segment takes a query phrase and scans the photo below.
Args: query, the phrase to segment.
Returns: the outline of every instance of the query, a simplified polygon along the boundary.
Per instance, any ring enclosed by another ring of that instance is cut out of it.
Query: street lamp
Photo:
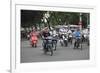
[[[79,21],[79,26],[81,31],[82,29],[82,13],[80,13],[80,14],[79,17],[80,15]]]

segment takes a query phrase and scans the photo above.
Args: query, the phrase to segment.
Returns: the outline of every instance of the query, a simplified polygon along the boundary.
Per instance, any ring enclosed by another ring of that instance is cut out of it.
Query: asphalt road
[[[59,61],[66,61],[81,60],[89,60],[89,46],[86,45],[86,43],[83,43],[82,46],[83,50],[75,49],[74,51],[73,47],[73,43],[72,45],[70,44],[69,43],[68,47],[64,47],[60,46],[60,45],[59,41],[57,45],[57,50],[55,51],[54,52],[53,56],[50,56],[48,51],[47,55],[44,54],[42,48],[42,40],[39,40],[38,43],[37,48],[35,48],[31,47],[30,42],[27,40],[22,40],[21,43],[21,63],[25,63],[38,62],[44,62]]]

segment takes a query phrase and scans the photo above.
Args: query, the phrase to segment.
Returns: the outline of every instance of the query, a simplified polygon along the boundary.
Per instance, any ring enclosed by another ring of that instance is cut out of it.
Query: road
[[[42,49],[42,45],[40,44],[42,44],[42,40],[40,40],[39,39],[37,48],[35,48],[31,47],[30,42],[28,40],[24,40],[22,41],[21,42],[21,63],[25,63],[38,62],[44,62],[59,61],[65,61],[80,60],[89,60],[89,46],[87,46],[85,42],[83,45],[83,50],[75,49],[74,51],[73,46],[74,45],[69,44],[68,47],[64,47],[60,46],[60,45],[59,41],[57,45],[57,50],[55,51],[54,52],[53,56],[50,56],[48,51],[47,55],[44,54]]]

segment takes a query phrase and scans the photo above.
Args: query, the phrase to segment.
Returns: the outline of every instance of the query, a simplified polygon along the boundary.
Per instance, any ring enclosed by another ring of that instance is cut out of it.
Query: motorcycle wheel
[[[37,44],[34,44],[35,49],[37,46]]]
[[[79,43],[78,41],[75,41],[74,45],[74,49],[78,49],[80,44]]]
[[[47,54],[47,51],[44,47],[43,52],[44,50],[44,54]]]
[[[80,44],[77,40],[76,44],[76,48],[79,49]]]
[[[32,47],[34,47],[34,44],[32,44]]]
[[[54,55],[53,54],[53,50],[50,46],[49,48],[50,52],[50,56]]]
[[[54,47],[54,51],[56,51],[57,44],[58,43],[54,42],[53,47]]]
[[[64,41],[65,47],[69,46],[68,45],[68,42],[66,41]]]
[[[72,49],[76,49],[76,41],[74,44],[74,48]]]
[[[56,45],[55,43],[54,50],[55,52],[56,50]]]

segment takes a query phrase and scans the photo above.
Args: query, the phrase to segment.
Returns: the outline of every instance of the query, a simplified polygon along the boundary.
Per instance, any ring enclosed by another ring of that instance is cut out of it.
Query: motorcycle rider
[[[76,47],[76,43],[77,41],[80,42],[81,37],[81,33],[79,27],[74,34],[75,40],[74,47]],[[79,44],[80,46],[80,43]]]
[[[42,29],[42,32],[43,44],[44,49],[49,50],[47,49],[46,48],[46,44],[48,43],[46,39],[49,35],[50,36],[49,28],[47,27],[45,27],[43,31]]]
[[[37,47],[38,36],[37,38],[38,35],[35,29],[35,27],[33,27],[32,32],[30,34],[30,40],[32,45],[33,43],[31,42],[34,42],[34,47]]]
[[[68,32],[67,34],[68,29],[63,27],[60,29],[60,34],[59,41],[62,47],[63,46],[65,45],[66,47],[68,44]]]
[[[49,28],[47,26],[42,32],[42,37],[45,38],[49,36],[50,36]]]

